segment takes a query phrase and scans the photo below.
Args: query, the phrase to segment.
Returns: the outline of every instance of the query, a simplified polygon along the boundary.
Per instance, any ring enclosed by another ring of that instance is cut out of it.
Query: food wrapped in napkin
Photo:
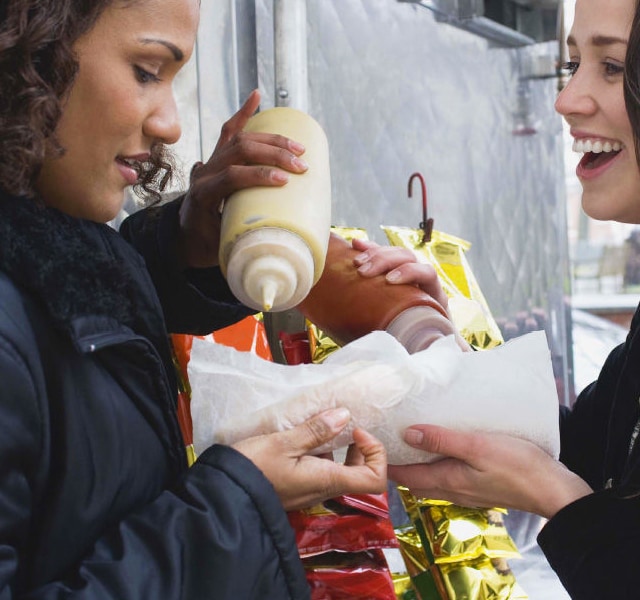
[[[368,430],[385,444],[390,464],[430,462],[440,457],[410,447],[402,441],[402,432],[408,425],[429,423],[466,431],[501,432],[531,440],[557,459],[559,452],[558,400],[545,332],[533,332],[490,350],[481,352],[462,352],[452,335],[441,339],[424,350],[410,355],[390,333],[375,331],[333,352],[322,364],[281,365],[223,346],[194,339],[189,369],[192,392],[191,406],[196,451],[200,452],[213,443],[231,444],[251,436],[288,429],[325,409],[341,406],[348,408],[352,416],[350,424],[332,443],[330,448],[320,448],[318,452],[341,448],[351,443],[351,432],[355,426]]]

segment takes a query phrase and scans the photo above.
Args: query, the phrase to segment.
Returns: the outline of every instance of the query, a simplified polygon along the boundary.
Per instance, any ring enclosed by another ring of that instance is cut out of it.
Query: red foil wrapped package
[[[396,600],[394,584],[383,554],[381,550],[371,550],[366,552],[352,553],[342,553],[336,552],[324,554],[308,559],[303,560],[307,572],[307,576],[311,589],[311,600]]]
[[[280,344],[287,364],[292,365],[298,365],[312,362],[309,337],[306,331],[291,333],[282,331],[278,334]]]
[[[305,510],[293,511],[288,513],[290,523],[295,531],[298,549],[301,557],[307,557],[331,551],[356,552],[379,548],[397,548],[398,544],[388,512],[386,494],[378,495],[341,496]]]

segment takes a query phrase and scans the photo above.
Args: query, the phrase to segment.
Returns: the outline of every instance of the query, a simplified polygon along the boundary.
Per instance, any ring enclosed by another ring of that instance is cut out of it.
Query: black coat
[[[130,244],[108,226],[72,219],[52,209],[38,209],[31,201],[0,196],[0,599],[30,599],[189,600],[309,598],[309,590],[286,515],[270,483],[250,461],[229,447],[213,446],[189,469],[175,413],[176,386],[163,314],[143,259]],[[176,331],[196,331],[196,320],[205,331],[235,320],[248,312],[234,301],[225,287],[220,303],[212,302],[192,284],[203,274],[195,272],[185,275],[170,260],[152,258],[153,251],[170,246],[177,226],[175,204],[137,214],[123,230],[147,254],[156,284],[166,297],[165,318]],[[216,288],[222,277],[211,269],[205,284]]]
[[[635,442],[640,426],[640,309],[636,309],[627,340],[610,354],[597,380],[581,393],[572,410],[563,412],[561,422],[561,462],[588,482],[596,492],[569,505],[557,513],[545,526],[538,537],[538,541],[553,568],[574,600],[600,599],[637,600],[640,596],[639,570],[640,560],[640,441]]]

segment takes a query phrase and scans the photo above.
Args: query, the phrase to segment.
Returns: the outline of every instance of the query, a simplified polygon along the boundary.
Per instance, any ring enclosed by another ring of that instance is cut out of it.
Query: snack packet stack
[[[396,535],[418,598],[425,600],[436,598],[448,600],[525,600],[529,597],[518,584],[507,563],[507,559],[520,557],[519,552],[506,530],[500,509],[481,510],[460,507],[450,503],[416,498],[405,488],[399,487],[401,498],[411,522],[405,526],[396,529]]]
[[[363,494],[337,497],[308,509],[288,513],[290,522],[296,534],[297,545],[311,590],[311,600],[345,600],[359,598],[373,600],[396,600],[394,584],[384,553],[388,549],[398,549],[398,544],[389,515],[386,494],[374,495]]]

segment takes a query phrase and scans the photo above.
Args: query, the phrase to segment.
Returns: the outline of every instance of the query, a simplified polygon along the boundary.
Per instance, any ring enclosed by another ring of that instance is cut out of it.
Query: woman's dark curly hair
[[[640,168],[640,3],[636,3],[635,13],[628,42],[625,61],[624,93],[626,108],[631,124],[633,130],[636,159]]]
[[[12,194],[36,197],[35,184],[45,157],[63,155],[64,149],[56,139],[55,130],[62,112],[62,103],[71,89],[78,70],[78,63],[72,47],[79,38],[89,31],[102,13],[112,3],[131,4],[137,0],[0,0],[0,157],[0,188]],[[152,148],[150,161],[140,166],[140,177],[135,191],[150,194],[156,201],[160,196],[157,190],[162,191],[171,180],[174,166],[173,159],[163,144],[157,144]]]

